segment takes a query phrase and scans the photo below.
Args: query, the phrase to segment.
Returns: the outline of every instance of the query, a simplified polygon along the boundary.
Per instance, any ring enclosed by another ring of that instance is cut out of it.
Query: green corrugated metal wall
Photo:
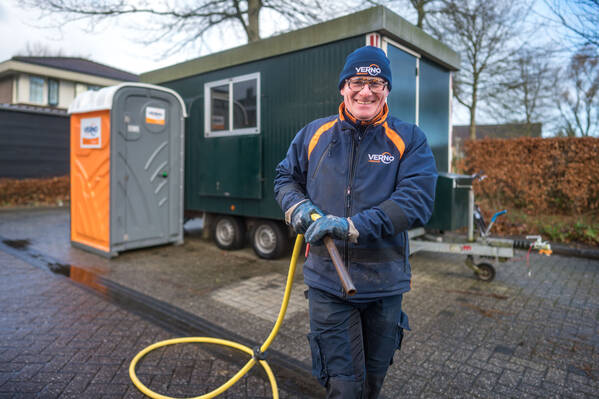
[[[274,169],[284,156],[291,141],[299,129],[312,120],[336,113],[342,99],[337,88],[338,76],[347,54],[366,43],[364,36],[349,39],[203,74],[161,84],[177,91],[185,101],[189,111],[189,116],[186,123],[186,138],[185,209],[268,218],[282,218],[282,213],[275,201],[273,191]],[[210,82],[257,72],[261,73],[261,133],[256,135],[204,138],[204,84]],[[205,189],[200,182],[212,182],[216,179],[227,185],[228,196],[215,194],[199,195]]]
[[[419,94],[419,125],[426,134],[430,146],[435,157],[437,167],[439,172],[449,172],[448,158],[449,154],[448,150],[449,144],[449,124],[450,94],[449,82],[450,72],[426,59],[420,59],[420,65]]]

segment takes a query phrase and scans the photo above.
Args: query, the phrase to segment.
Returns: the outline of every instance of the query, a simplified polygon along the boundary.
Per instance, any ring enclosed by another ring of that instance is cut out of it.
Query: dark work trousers
[[[392,362],[395,350],[400,348],[404,328],[409,330],[408,320],[401,308],[402,295],[390,296],[367,302],[352,302],[317,289],[309,288],[310,333],[308,337],[312,353],[312,373],[327,390],[327,399],[377,399],[389,366]]]

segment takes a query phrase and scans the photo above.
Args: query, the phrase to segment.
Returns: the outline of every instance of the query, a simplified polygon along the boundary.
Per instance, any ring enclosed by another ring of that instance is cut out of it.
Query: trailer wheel
[[[495,269],[491,264],[487,263],[481,263],[477,264],[477,266],[480,271],[475,273],[475,274],[478,279],[482,281],[489,282],[493,280],[495,276]]]
[[[281,257],[287,250],[289,246],[288,234],[285,226],[277,222],[266,220],[261,220],[256,223],[253,228],[250,235],[254,251],[260,258],[267,259],[275,259]]]
[[[212,232],[212,236],[215,243],[218,247],[224,250],[232,250],[242,248],[245,242],[245,231],[246,231],[244,222],[238,218],[231,216],[219,216],[213,225]]]

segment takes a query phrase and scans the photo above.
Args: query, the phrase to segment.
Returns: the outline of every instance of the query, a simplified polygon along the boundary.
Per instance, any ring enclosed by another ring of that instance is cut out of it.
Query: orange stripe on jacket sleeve
[[[385,129],[385,132],[388,138],[391,140],[398,150],[400,154],[400,158],[402,157],[405,150],[405,144],[403,140],[398,133],[393,130],[389,127],[387,122],[386,121],[383,125]]]
[[[310,157],[311,153],[318,142],[321,135],[328,130],[334,126],[334,125],[337,121],[337,119],[335,119],[331,121],[327,123],[326,123],[319,128],[318,129],[310,141],[308,151],[308,159],[310,159]]]

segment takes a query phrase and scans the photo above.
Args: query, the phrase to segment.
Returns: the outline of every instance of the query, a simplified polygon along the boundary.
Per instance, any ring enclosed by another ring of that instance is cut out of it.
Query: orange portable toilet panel
[[[71,115],[70,149],[71,191],[71,241],[80,243],[104,252],[110,252],[110,110],[96,111]]]

